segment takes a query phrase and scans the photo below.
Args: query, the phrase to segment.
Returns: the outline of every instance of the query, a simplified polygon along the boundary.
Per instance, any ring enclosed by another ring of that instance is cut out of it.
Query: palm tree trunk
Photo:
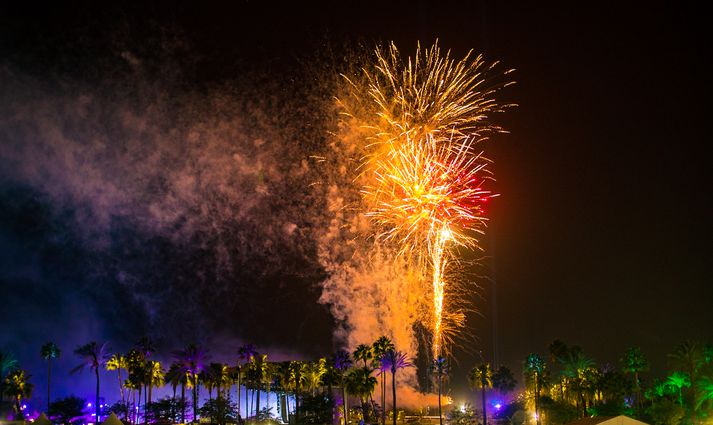
[[[246,417],[246,418],[250,416],[249,403],[249,399],[247,383],[245,384],[244,385],[245,391]]]
[[[537,373],[535,373],[534,376],[534,380],[535,392],[534,396],[535,400],[535,411],[536,421],[537,425],[541,424],[539,412],[539,378]]]
[[[185,383],[181,382],[181,396],[182,402],[181,409],[182,407],[181,418],[181,423],[185,425],[185,412],[186,408],[185,395]]]
[[[98,365],[95,369],[96,381],[96,403],[95,408],[96,416],[95,415],[96,422],[94,422],[98,425],[100,422],[100,411],[99,400],[100,388],[99,373],[99,369]]]
[[[441,378],[439,375],[438,380],[439,378],[438,387],[438,405],[439,421],[439,425],[443,425],[442,414],[441,392]]]
[[[486,399],[486,395],[485,386],[481,385],[482,404],[483,414],[483,425],[487,425],[487,416]]]
[[[396,370],[392,369],[392,401],[393,421],[393,425],[396,425],[397,419],[396,398],[396,394],[395,375],[395,371]]]
[[[146,385],[144,385],[144,423],[148,425],[147,411],[148,403],[148,399],[149,387]]]
[[[197,374],[193,374],[195,375],[193,379],[194,381],[192,390],[193,406],[193,422],[197,422],[197,395],[198,379]]]
[[[172,419],[173,423],[176,423],[177,416],[176,401],[176,393],[177,387],[174,383],[172,386],[173,391],[172,404],[172,409],[171,407],[172,413]]]
[[[241,413],[241,395],[240,384],[241,382],[240,377],[240,373],[238,370],[237,387],[237,407],[238,415],[242,414]]]
[[[257,396],[255,397],[256,399],[257,404],[255,404],[255,417],[259,418],[260,416],[260,385],[258,382],[257,387]]]
[[[346,389],[344,384],[342,384],[343,399],[344,421],[344,425],[348,425],[349,413],[348,406],[348,402]]]
[[[52,358],[48,359],[48,369],[47,396],[47,415],[50,415],[49,408],[51,397],[50,399],[51,379],[51,359]]]
[[[122,404],[124,403],[124,399],[125,399],[123,384],[121,376],[121,368],[119,367],[117,367],[118,382],[119,384],[121,398]]]
[[[386,408],[385,403],[385,385],[386,381],[385,377],[385,373],[382,373],[381,380],[380,391],[381,389],[381,401],[382,415],[381,413],[382,419],[382,425],[385,425],[385,412]]]

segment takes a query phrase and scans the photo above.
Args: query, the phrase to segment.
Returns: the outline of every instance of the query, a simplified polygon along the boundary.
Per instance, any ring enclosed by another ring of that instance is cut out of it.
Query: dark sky
[[[139,335],[149,333],[168,351],[189,340],[226,341],[212,350],[218,358],[244,340],[282,355],[315,356],[332,350],[332,320],[326,307],[316,303],[323,274],[307,237],[295,243],[280,239],[273,247],[253,247],[254,240],[265,238],[264,222],[251,217],[216,219],[190,205],[186,217],[197,216],[186,240],[167,235],[164,225],[145,225],[146,210],[135,205],[151,203],[163,177],[134,165],[172,143],[166,115],[145,132],[112,127],[116,107],[161,114],[165,105],[174,106],[178,130],[219,128],[232,138],[219,119],[236,111],[282,107],[283,97],[299,97],[301,69],[312,60],[320,66],[326,52],[340,57],[342,47],[394,40],[403,52],[412,52],[418,40],[428,45],[436,39],[458,57],[472,49],[515,70],[516,85],[502,92],[503,100],[520,105],[496,118],[511,133],[497,137],[485,148],[494,161],[499,198],[493,203],[487,249],[497,288],[497,315],[493,311],[492,286],[486,281],[474,301],[481,314],[470,319],[478,340],[467,348],[492,360],[496,344],[499,361],[517,370],[529,351],[544,354],[555,337],[580,346],[598,362],[615,363],[626,347],[640,345],[652,361],[654,373],[664,370],[667,353],[685,339],[713,340],[713,290],[711,284],[711,170],[707,146],[711,139],[708,25],[703,11],[678,5],[541,4],[517,6],[508,2],[331,2],[324,4],[241,1],[233,2],[171,2],[103,9],[91,2],[69,2],[52,8],[1,6],[0,17],[0,78],[3,119],[0,128],[0,277],[2,296],[0,349],[14,352],[40,382],[39,345],[52,338],[64,346],[66,367],[72,365],[71,349],[90,339],[111,340],[117,349],[124,349]],[[324,118],[311,113],[307,95],[298,111],[276,117],[246,116],[241,136],[266,126],[277,128],[264,139],[287,139],[294,128],[315,138]],[[89,135],[87,149],[101,142],[115,147],[122,163],[87,186],[112,160],[84,169],[85,161],[54,169],[55,159],[77,154],[62,151],[67,134]],[[316,226],[297,205],[287,205],[280,191],[299,194],[304,181],[298,179],[271,191],[275,199],[245,213],[267,217],[268,227],[288,218],[300,229]],[[237,95],[249,99],[253,82],[264,95],[230,106],[213,96],[216,87],[235,86]],[[206,199],[218,210],[248,203],[217,192]],[[34,150],[26,147],[57,131],[64,134]],[[463,370],[470,367],[478,356],[457,352]],[[225,265],[219,247],[242,252]],[[136,57],[143,64],[140,79],[129,66]],[[75,112],[84,94],[90,97],[88,111]],[[246,162],[268,160],[245,151]],[[66,170],[86,172],[65,182]],[[122,190],[135,187],[140,195],[125,196]],[[276,174],[290,172],[290,164],[278,166]],[[99,195],[108,181],[111,195]],[[136,151],[126,140],[138,138]],[[172,91],[188,93],[172,100]],[[111,206],[122,210],[103,214]]]

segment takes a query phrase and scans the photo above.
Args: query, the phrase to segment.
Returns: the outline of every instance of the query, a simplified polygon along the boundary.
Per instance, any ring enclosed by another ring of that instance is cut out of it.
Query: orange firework
[[[432,277],[432,304],[427,325],[432,331],[432,353],[434,358],[442,353],[445,328],[462,324],[462,314],[444,311],[448,266],[455,258],[453,247],[459,246],[470,249],[478,248],[477,234],[484,232],[484,203],[494,195],[484,187],[492,177],[487,169],[489,162],[475,146],[491,133],[503,130],[487,121],[490,114],[504,110],[492,97],[497,89],[506,86],[486,87],[488,73],[492,71],[494,65],[486,66],[481,56],[472,58],[470,53],[460,61],[451,60],[449,53],[442,56],[437,45],[425,50],[418,49],[415,57],[403,62],[396,48],[392,43],[387,50],[376,49],[374,66],[363,69],[361,74],[346,78],[350,87],[349,93],[340,101],[351,126],[356,126],[363,142],[359,144],[358,181],[362,184],[363,211],[376,227],[375,241],[397,245],[398,255],[406,257]],[[445,318],[451,318],[450,323],[444,324]]]

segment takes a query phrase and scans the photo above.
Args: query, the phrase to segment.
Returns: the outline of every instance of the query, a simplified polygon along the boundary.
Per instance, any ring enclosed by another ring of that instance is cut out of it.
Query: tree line
[[[404,411],[398,409],[398,372],[413,366],[411,358],[397,349],[389,338],[382,336],[371,344],[361,344],[352,352],[341,350],[313,361],[272,361],[249,344],[239,347],[232,364],[211,361],[208,350],[194,343],[171,353],[171,362],[164,364],[155,358],[155,347],[150,339],[142,338],[126,353],[111,353],[106,343],[91,342],[76,348],[73,353],[79,361],[71,373],[87,370],[95,379],[94,417],[100,420],[112,412],[128,424],[163,424],[197,422],[202,418],[216,424],[275,421],[304,424],[339,423],[395,424],[404,421]],[[444,417],[442,401],[451,371],[447,358],[439,357],[431,363],[430,370],[437,393],[439,424],[470,425],[494,423],[501,425],[561,425],[583,417],[626,415],[657,425],[703,425],[713,419],[713,345],[684,341],[668,355],[670,370],[664,378],[649,378],[649,361],[638,347],[627,348],[616,365],[598,364],[579,347],[556,340],[549,345],[547,356],[530,353],[522,362],[523,385],[510,402],[493,410],[487,402],[489,393],[508,395],[516,389],[517,381],[509,368],[482,362],[468,371],[467,380],[478,396],[474,403],[460,408],[451,407]],[[15,418],[26,416],[23,401],[31,398],[34,386],[27,373],[9,353],[0,352],[0,401],[11,409]],[[58,424],[85,424],[82,412],[86,405],[84,400],[72,396],[49,403],[53,362],[62,352],[57,345],[50,342],[41,347],[40,354],[47,363],[47,411],[51,420]],[[111,405],[100,402],[101,385],[113,385],[119,388],[120,399]],[[100,382],[101,370],[115,373],[116,381],[112,384]],[[154,389],[169,388],[172,395],[155,401]],[[271,397],[281,412],[272,412]]]

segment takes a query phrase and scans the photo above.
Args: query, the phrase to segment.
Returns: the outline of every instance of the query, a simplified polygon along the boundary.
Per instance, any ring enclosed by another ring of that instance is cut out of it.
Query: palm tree
[[[679,371],[675,371],[667,378],[664,384],[678,392],[678,401],[680,406],[683,406],[683,400],[682,389],[687,388],[691,386],[691,381],[689,377],[684,373]]]
[[[135,394],[136,404],[134,411],[136,423],[138,423],[141,409],[142,399],[141,400],[142,392],[146,398],[146,391],[144,391],[148,381],[147,370],[148,372],[147,361],[144,352],[143,352],[136,348],[132,348],[125,356],[126,366],[128,373],[128,378],[123,385],[127,388],[131,387],[138,394]],[[146,403],[144,403],[144,413],[146,410]]]
[[[493,387],[491,365],[487,363],[483,363],[474,367],[470,372],[468,376],[468,380],[471,388],[481,389],[483,415],[483,425],[487,425],[486,390]]]
[[[79,347],[74,350],[74,353],[82,359],[82,363],[73,369],[70,373],[75,373],[82,370],[86,367],[94,371],[96,379],[95,417],[96,421],[95,423],[99,424],[101,420],[100,415],[100,402],[99,404],[100,384],[99,371],[104,365],[107,359],[106,348],[106,343],[100,344],[94,341]]]
[[[125,356],[121,354],[118,353],[110,355],[112,356],[107,360],[106,365],[106,371],[117,371],[120,392],[122,404],[125,400],[125,398],[123,380],[121,372],[122,369],[127,370],[127,361]]]
[[[501,366],[493,373],[492,380],[492,384],[493,388],[499,392],[504,395],[513,391],[517,384],[517,382],[511,370],[505,366]]]
[[[152,403],[152,388],[158,388],[164,385],[164,377],[165,373],[160,362],[155,360],[151,360],[147,362],[147,372],[146,372],[148,391],[148,404]]]
[[[316,390],[322,385],[322,379],[327,371],[325,358],[320,358],[319,360],[312,362],[308,362],[306,365],[305,374],[304,372],[307,390],[311,391],[313,396],[316,394]]]
[[[22,399],[31,397],[33,386],[32,384],[28,382],[30,376],[24,370],[18,369],[14,369],[5,377],[6,385],[5,392],[13,398],[15,402],[15,408],[18,415],[22,412]]]
[[[345,383],[345,377],[346,371],[352,367],[352,361],[349,352],[342,350],[340,350],[333,354],[331,361],[332,366],[338,376],[339,384],[342,389],[344,420],[344,425],[348,425],[348,405],[346,388]]]
[[[252,362],[252,358],[257,354],[252,344],[245,344],[238,349],[238,368],[241,369],[247,365]],[[248,388],[245,384],[245,393],[246,415],[249,416],[250,412],[248,408]],[[238,409],[240,412],[240,372],[238,375],[239,382],[238,383]],[[247,380],[247,370],[245,370],[246,376]]]
[[[176,360],[181,363],[189,378],[190,384],[192,387],[193,421],[197,422],[198,388],[198,379],[199,375],[204,369],[207,358],[207,353],[195,344],[189,344],[184,350],[174,353]]]
[[[697,423],[697,415],[695,407],[699,405],[699,402],[697,394],[699,386],[699,376],[703,367],[707,362],[706,349],[700,344],[693,341],[686,341],[678,346],[668,357],[673,368],[686,374],[690,383],[690,397],[692,409],[690,410],[692,423]]]
[[[699,379],[698,386],[701,393],[699,400],[695,408],[700,408],[704,402],[709,400],[713,400],[713,376],[707,375]]]
[[[5,353],[0,350],[0,405],[3,402],[5,393],[5,381],[7,374],[17,366],[17,360],[9,353]]]
[[[620,361],[622,365],[622,370],[628,374],[633,374],[634,380],[634,387],[636,394],[637,407],[640,411],[642,406],[641,393],[641,388],[639,376],[639,373],[646,371],[649,366],[648,361],[639,347],[631,347],[625,351]]]
[[[372,359],[373,356],[372,347],[368,345],[364,344],[359,344],[356,348],[353,354],[354,359],[358,361],[361,360],[364,362],[364,368],[368,368],[367,361]]]
[[[590,388],[592,383],[586,379],[589,373],[591,376],[590,369],[594,368],[594,362],[591,358],[586,357],[580,347],[576,346],[572,346],[569,351],[568,355],[562,360],[563,371],[563,375],[567,377],[571,380],[572,386],[577,392],[578,396],[577,405],[578,411],[580,404],[582,408],[581,417],[586,417],[587,403],[585,397],[585,392]]]
[[[373,356],[379,363],[379,367],[381,379],[380,385],[381,391],[382,421],[382,425],[385,425],[386,399],[386,372],[388,369],[382,361],[383,358],[386,353],[395,349],[393,342],[387,336],[380,336],[372,345],[372,350]]]
[[[251,368],[252,374],[252,379],[253,383],[257,389],[256,400],[255,413],[258,417],[260,410],[260,396],[262,385],[265,380],[267,373],[268,363],[266,354],[256,354],[252,358]]]
[[[367,367],[353,368],[346,376],[346,384],[347,392],[360,398],[362,410],[365,422],[369,423],[369,410],[367,407],[367,399],[373,392],[376,386],[377,382],[376,378],[371,375],[371,370]]]
[[[55,359],[59,357],[61,353],[61,351],[57,345],[53,342],[49,342],[41,347],[41,351],[40,353],[43,359],[47,360],[48,364],[47,383],[47,412],[49,415],[49,408],[51,397],[51,369],[52,359]]]
[[[176,396],[177,386],[182,385],[182,405],[185,405],[185,386],[186,374],[181,364],[175,361],[169,366],[169,368],[165,375],[165,382],[171,386],[172,392],[173,407],[175,407],[177,403]],[[177,413],[174,409],[172,413],[172,419],[175,424],[176,422]],[[183,415],[181,421],[183,424]]]
[[[393,425],[396,425],[397,418],[396,397],[396,389],[395,376],[397,371],[408,367],[412,367],[413,365],[411,361],[406,354],[391,348],[382,356],[381,363],[386,365],[391,372],[392,382],[392,399],[393,421]]]
[[[443,425],[442,406],[441,393],[442,395],[442,386],[443,380],[448,374],[449,369],[447,361],[444,357],[440,356],[433,360],[431,368],[432,368],[432,372],[437,382],[438,394],[438,403],[439,421],[439,425]]]
[[[138,410],[136,404],[136,393],[140,391],[142,384],[132,381],[132,377],[130,374],[129,377],[124,381],[123,386],[128,392],[126,397],[126,401],[128,406],[127,413],[129,422],[138,423]],[[127,419],[126,415],[124,419]]]
[[[545,367],[545,362],[538,354],[532,353],[526,358],[524,365],[525,376],[530,379],[534,386],[534,394],[535,414],[537,425],[540,425],[539,403],[540,383]]]

